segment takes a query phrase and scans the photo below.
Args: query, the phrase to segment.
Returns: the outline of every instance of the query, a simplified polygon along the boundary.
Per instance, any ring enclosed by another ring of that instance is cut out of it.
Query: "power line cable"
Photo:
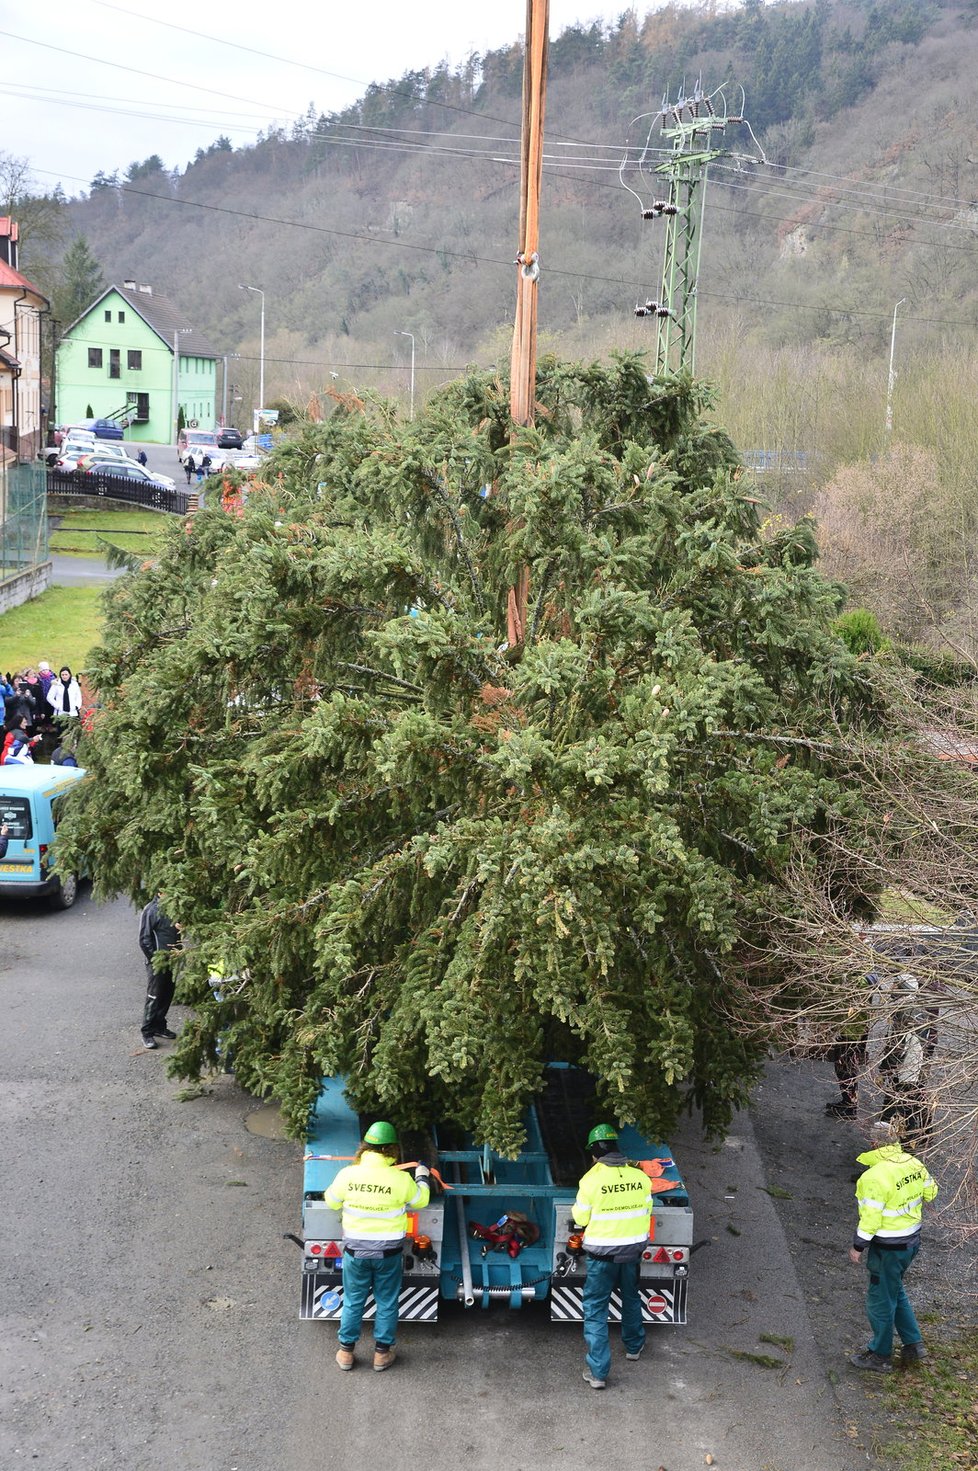
[[[116,185],[120,192],[160,200],[164,202],[228,215],[251,222],[270,223],[370,244],[409,250],[420,253],[441,255],[473,263],[512,267],[513,261],[477,255],[473,252],[461,252],[398,239],[378,240],[376,236],[334,229],[309,223],[256,214],[225,206],[189,200],[136,188],[131,185]],[[878,320],[889,320],[889,312],[871,312],[863,309],[771,300],[701,290],[700,295],[713,295],[728,301],[739,301],[832,313],[837,315],[865,317]],[[645,290],[648,281],[638,281],[623,277],[609,277],[587,272],[576,272],[549,265],[548,275]],[[944,319],[916,317],[908,313],[903,320],[973,330],[973,324]],[[58,178],[70,178],[83,183],[82,177],[37,170]]]
[[[254,98],[245,98],[212,88],[151,72],[96,56],[90,55],[4,30],[0,30],[0,36],[19,41],[69,56],[76,60],[84,60],[172,85],[182,87],[232,100],[253,104]],[[303,114],[293,113],[292,118],[299,118]]]
[[[90,0],[95,5],[163,27],[257,56],[264,60],[274,61],[334,79],[348,82],[366,88],[377,84],[330,71],[306,62],[284,57],[222,37],[213,36],[181,25],[110,3],[106,0]],[[519,130],[520,124],[518,120],[505,119],[454,104],[430,99],[419,99],[405,89],[392,88],[388,86],[383,89],[390,95],[399,96],[413,102],[424,101],[425,105],[441,107],[464,115],[484,117]]]

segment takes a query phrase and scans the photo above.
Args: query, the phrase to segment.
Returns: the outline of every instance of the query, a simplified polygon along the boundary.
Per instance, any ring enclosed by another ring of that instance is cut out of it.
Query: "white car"
[[[88,460],[109,461],[115,461],[133,463],[135,458],[130,455],[124,446],[118,443],[97,441],[78,458],[77,468],[84,468]]]
[[[96,450],[96,442],[94,437],[90,440],[84,440],[66,439],[62,444],[57,458],[54,463],[54,468],[65,471],[73,471],[76,467],[81,456],[93,454]]]
[[[99,457],[88,463],[82,473],[82,479],[88,475],[97,475],[113,479],[153,485],[173,489],[176,484],[173,479],[164,475],[150,471],[132,460],[123,461],[116,459]]]
[[[249,472],[258,468],[261,462],[260,457],[246,449],[236,450],[218,451],[222,458],[222,464],[230,468],[244,472]]]

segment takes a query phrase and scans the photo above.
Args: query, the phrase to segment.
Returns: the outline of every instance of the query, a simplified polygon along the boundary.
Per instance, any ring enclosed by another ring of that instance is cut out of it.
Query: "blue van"
[[[8,826],[8,850],[0,862],[0,898],[46,896],[54,909],[69,909],[76,901],[78,890],[78,874],[57,874],[54,865],[55,830],[57,821],[55,802],[86,774],[83,769],[56,765],[4,765],[0,769],[0,823]]]

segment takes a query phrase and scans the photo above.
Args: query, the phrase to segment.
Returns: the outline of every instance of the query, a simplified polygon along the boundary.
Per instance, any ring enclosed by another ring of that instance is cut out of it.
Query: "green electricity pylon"
[[[655,369],[657,375],[694,370],[698,278],[700,261],[707,176],[710,163],[731,152],[716,142],[730,124],[743,122],[743,108],[737,115],[728,111],[723,88],[707,96],[698,82],[691,96],[685,96],[683,89],[674,104],[664,100],[660,111],[652,116],[646,143],[636,164],[640,172],[668,181],[668,193],[646,207],[639,194],[644,219],[664,218],[666,226],[660,296],[636,307],[636,316],[656,316],[657,330]],[[665,149],[650,145],[657,123],[661,139],[668,145],[668,157],[656,163]],[[636,163],[628,154],[621,169]]]

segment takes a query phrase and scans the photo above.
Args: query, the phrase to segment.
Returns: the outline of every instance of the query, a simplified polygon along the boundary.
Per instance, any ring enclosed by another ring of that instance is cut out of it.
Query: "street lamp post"
[[[174,435],[174,442],[176,445],[179,435],[179,336],[191,332],[192,328],[175,329],[173,336],[173,357],[172,384]]]
[[[237,360],[240,354],[234,353],[229,354],[225,353],[223,357],[222,407],[222,416],[221,421],[223,426],[227,425],[228,419],[228,366],[229,358]]]
[[[886,407],[886,420],[885,429],[887,437],[892,433],[893,421],[893,414],[892,403],[895,380],[894,363],[896,327],[898,309],[907,299],[902,297],[894,306],[892,323]]]
[[[257,294],[261,297],[260,338],[260,371],[259,394],[259,409],[264,409],[265,343],[265,292],[260,288],[239,283],[239,289],[244,289]]]
[[[410,387],[410,396],[409,419],[413,421],[414,407],[415,381],[415,337],[413,333],[404,331],[397,330],[394,335],[402,335],[409,338],[411,342]]]

